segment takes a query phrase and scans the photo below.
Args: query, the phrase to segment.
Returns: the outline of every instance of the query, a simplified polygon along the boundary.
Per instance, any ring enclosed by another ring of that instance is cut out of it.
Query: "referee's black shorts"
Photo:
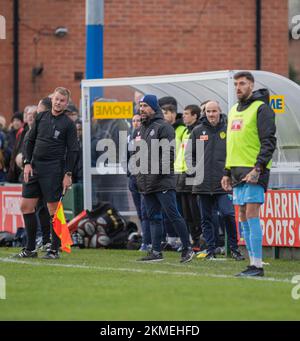
[[[23,183],[22,194],[22,198],[43,198],[44,201],[48,203],[55,202],[59,201],[63,191],[62,183],[64,175],[64,163],[58,159],[54,161],[33,161],[33,176],[30,176],[28,183]]]

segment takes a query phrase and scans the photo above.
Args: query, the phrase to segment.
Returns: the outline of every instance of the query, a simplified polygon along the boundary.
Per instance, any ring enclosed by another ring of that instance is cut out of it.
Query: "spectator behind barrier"
[[[14,147],[12,151],[10,163],[7,177],[7,181],[14,183],[18,183],[23,181],[20,178],[22,171],[22,162],[19,167],[17,162],[17,158],[18,154],[21,154],[18,158],[19,162],[22,159],[22,152],[24,140],[26,134],[29,129],[28,120],[31,126],[32,125],[36,114],[37,107],[33,105],[27,105],[24,110],[24,124],[22,128],[20,128],[16,136],[16,141]]]

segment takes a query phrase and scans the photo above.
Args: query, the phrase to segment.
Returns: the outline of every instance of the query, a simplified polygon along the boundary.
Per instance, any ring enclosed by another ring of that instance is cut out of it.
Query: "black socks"
[[[54,215],[53,217],[53,214],[50,218],[51,230],[51,240],[52,238],[51,246],[51,250],[54,251],[58,251],[58,250],[60,246],[60,240],[58,236],[56,234],[53,227],[53,223],[52,223]]]
[[[34,213],[31,213],[27,214],[23,214],[23,219],[24,219],[27,237],[27,240],[26,249],[31,251],[35,250],[36,238],[37,227],[37,223],[36,214]]]
[[[39,209],[38,214],[41,226],[42,233],[42,237],[43,245],[44,245],[51,242],[50,237],[50,218],[51,220],[47,207],[43,206]]]

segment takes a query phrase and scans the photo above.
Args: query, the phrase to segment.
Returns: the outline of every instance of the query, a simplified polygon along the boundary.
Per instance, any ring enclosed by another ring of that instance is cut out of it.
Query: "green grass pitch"
[[[247,261],[237,262],[231,259],[221,258],[215,261],[200,260],[195,258],[188,264],[179,264],[180,254],[175,252],[164,252],[164,262],[147,264],[135,261],[144,254],[138,251],[93,249],[73,249],[71,254],[63,254],[59,260],[44,260],[40,258],[21,260],[10,258],[18,249],[0,248],[0,276],[4,276],[6,283],[6,299],[0,299],[0,320],[57,320],[144,321],[161,320],[159,321],[188,320],[198,321],[205,320],[300,320],[300,299],[293,299],[291,293],[296,284],[291,283],[293,276],[300,275],[299,261],[265,259],[270,264],[265,266],[266,277],[259,279],[235,278],[234,274],[246,268]]]

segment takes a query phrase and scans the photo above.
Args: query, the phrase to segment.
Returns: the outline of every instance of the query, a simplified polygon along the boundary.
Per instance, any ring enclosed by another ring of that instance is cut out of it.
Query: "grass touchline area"
[[[214,320],[300,320],[300,300],[293,299],[291,294],[295,286],[291,281],[294,276],[300,273],[299,261],[264,259],[270,264],[265,266],[265,278],[238,278],[233,276],[248,266],[248,261],[238,262],[232,259],[223,257],[211,261],[195,258],[188,264],[179,264],[180,252],[164,252],[164,261],[157,263],[145,263],[136,261],[145,253],[131,250],[87,249],[73,249],[71,254],[63,253],[60,259],[48,260],[40,258],[44,253],[39,252],[39,258],[31,259],[17,259],[12,257],[20,249],[8,248],[0,248],[0,275],[6,279],[6,299],[0,300],[0,321],[23,320],[50,320],[135,321],[191,321]]]
[[[250,277],[238,278],[233,275],[212,274],[208,274],[199,272],[185,272],[157,270],[148,269],[146,270],[142,269],[126,268],[100,267],[83,265],[79,264],[54,263],[50,260],[45,260],[41,262],[26,260],[21,260],[10,258],[5,257],[5,258],[0,257],[0,262],[7,263],[16,263],[37,266],[45,266],[62,267],[69,268],[84,269],[102,271],[113,271],[128,272],[151,273],[160,274],[164,275],[195,276],[202,276],[216,278],[229,278],[247,280],[273,281],[278,282],[286,282],[290,283],[292,281],[288,278],[284,279],[278,279],[270,277]],[[176,266],[176,264],[165,262],[164,264],[172,267]],[[148,264],[150,266],[154,264],[148,263]],[[182,267],[185,265],[177,265]]]

